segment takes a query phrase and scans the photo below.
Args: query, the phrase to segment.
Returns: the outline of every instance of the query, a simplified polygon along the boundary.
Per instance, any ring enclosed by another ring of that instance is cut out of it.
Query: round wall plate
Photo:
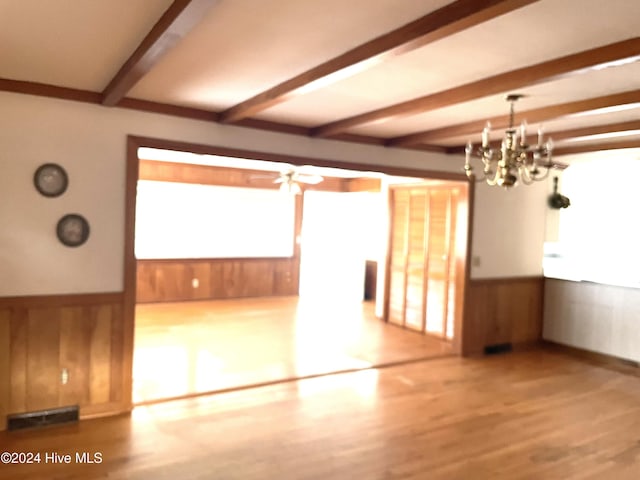
[[[62,195],[66,190],[68,186],[68,177],[64,168],[57,164],[51,163],[42,164],[35,172],[34,177],[34,184],[39,193],[47,197],[56,197]]]
[[[89,236],[90,230],[88,221],[82,216],[78,214],[67,214],[58,221],[56,231],[58,239],[65,245],[71,247],[76,247],[85,243]]]

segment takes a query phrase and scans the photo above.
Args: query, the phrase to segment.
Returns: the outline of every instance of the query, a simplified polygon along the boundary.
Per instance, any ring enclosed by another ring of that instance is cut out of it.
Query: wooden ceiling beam
[[[328,137],[358,126],[369,123],[384,121],[394,118],[422,113],[487,96],[541,83],[551,81],[605,67],[608,64],[640,57],[640,36],[630,39],[570,55],[496,75],[446,90],[326,124],[312,129],[312,136]]]
[[[586,153],[611,150],[623,149],[640,148],[640,139],[626,139],[628,140],[612,141],[595,143],[584,145],[579,145],[563,147],[555,149],[553,153],[554,157],[573,154]]]
[[[202,18],[208,9],[219,0],[175,0],[165,12],[143,40],[134,52],[124,64],[102,92],[102,104],[106,106],[113,106],[118,104],[135,84],[159,62],[163,56],[175,46],[183,37],[187,35]]]
[[[598,135],[602,135],[619,132],[626,132],[636,130],[640,130],[640,120],[636,120],[632,121],[620,122],[617,123],[591,126],[558,131],[548,131],[545,136],[552,137],[554,141],[564,140]]]
[[[559,131],[547,131],[545,135],[547,138],[551,138],[555,141],[610,134],[611,133],[635,131],[636,130],[640,131],[640,120],[631,121],[577,128]],[[465,150],[465,144],[446,148],[446,153],[453,154],[462,154]],[[527,138],[527,143],[533,145],[537,143],[537,135],[529,135]],[[499,149],[501,144],[500,141],[491,141],[490,146],[494,149]]]
[[[316,89],[365,70],[383,61],[403,54],[509,12],[533,3],[539,0],[458,0],[406,25],[374,39],[304,72],[222,112],[220,120],[224,123],[232,123],[254,115],[266,109],[299,95]]]
[[[636,103],[640,103],[640,89],[626,92],[549,106],[522,112],[516,113],[516,124],[525,119],[531,124],[543,122],[575,114]],[[487,119],[471,121],[464,123],[392,138],[386,141],[386,145],[393,147],[405,147],[425,143],[439,142],[452,138],[469,135],[479,135],[488,120],[494,128],[508,128],[510,115],[506,114]]]

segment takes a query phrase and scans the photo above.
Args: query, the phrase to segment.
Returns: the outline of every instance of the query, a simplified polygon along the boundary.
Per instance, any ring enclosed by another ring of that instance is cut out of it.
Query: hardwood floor
[[[163,398],[170,398],[329,373],[366,368],[411,360],[450,355],[452,346],[447,342],[389,325],[375,318],[373,302],[342,304],[302,300],[297,297],[266,297],[260,298],[137,305],[136,313],[134,372],[134,403],[141,403]]]
[[[43,460],[39,465],[0,465],[0,478],[16,480],[37,479],[223,479],[437,479],[637,479],[640,474],[640,379],[591,365],[565,355],[539,349],[491,357],[465,358],[451,357],[385,368],[328,376],[265,387],[136,408],[131,416],[84,421],[75,425],[0,434],[0,451],[39,452]],[[75,452],[102,453],[102,464],[81,465],[75,463]],[[44,463],[44,452],[73,455],[71,465]]]

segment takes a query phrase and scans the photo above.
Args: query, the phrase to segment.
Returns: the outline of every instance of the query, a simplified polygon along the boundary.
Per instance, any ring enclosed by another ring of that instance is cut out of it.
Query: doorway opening
[[[267,160],[262,153],[223,150],[224,155],[207,146],[208,153],[170,150],[163,143],[140,141],[135,148],[135,167],[128,170],[136,178],[129,182],[128,212],[132,209],[126,289],[131,300],[131,326],[135,333],[132,361],[133,403],[142,404],[328,374],[421,360],[459,353],[460,325],[454,324],[450,336],[436,338],[396,327],[385,312],[389,295],[386,283],[389,253],[390,187],[396,182],[424,182],[420,179],[393,178],[386,173],[344,168],[354,166],[336,163],[310,167],[311,160],[276,156]],[[198,202],[206,207],[193,217],[200,228],[204,223],[214,234],[207,243],[238,223],[251,223],[254,228],[241,234],[264,250],[241,250],[236,241],[227,239],[229,254],[212,253],[186,240],[199,235],[201,242],[208,233],[188,227],[186,207],[177,200],[180,187],[189,190],[208,189],[226,197],[191,197],[188,210],[197,210]],[[317,185],[303,187],[301,195],[283,194],[271,174],[291,165],[301,165],[325,179]],[[235,205],[252,202],[275,209],[281,209],[291,222],[264,221],[271,211],[252,216]],[[280,250],[269,252],[263,249],[269,233],[271,226],[281,232]],[[150,184],[171,184],[174,194],[160,193],[154,201],[148,194]],[[148,229],[153,216],[166,231]],[[225,210],[228,218],[210,213],[216,208]],[[148,253],[139,243],[146,238],[151,247]],[[187,252],[177,254],[177,250],[187,244]],[[165,252],[160,245],[166,239],[169,247]],[[158,198],[171,199],[163,204]]]

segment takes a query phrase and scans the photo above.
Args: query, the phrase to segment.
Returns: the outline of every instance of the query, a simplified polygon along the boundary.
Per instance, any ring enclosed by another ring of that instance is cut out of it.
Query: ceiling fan
[[[298,194],[303,193],[300,184],[316,185],[324,180],[323,176],[313,173],[305,173],[301,171],[304,167],[297,169],[295,167],[291,167],[279,172],[273,182],[275,184],[280,184],[280,191],[285,193]],[[265,177],[269,179],[274,177]],[[266,178],[262,176],[259,178]]]

